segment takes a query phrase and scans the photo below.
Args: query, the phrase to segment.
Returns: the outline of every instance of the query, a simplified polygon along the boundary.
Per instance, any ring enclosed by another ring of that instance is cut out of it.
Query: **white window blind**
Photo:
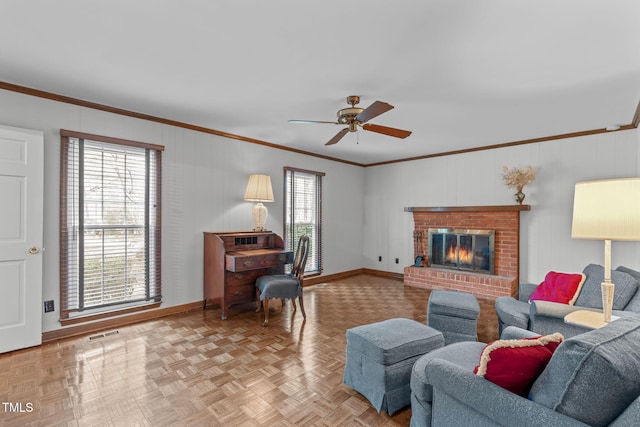
[[[305,273],[322,273],[322,178],[325,174],[321,172],[308,171],[289,167],[284,167],[285,176],[284,221],[285,226],[284,237],[286,248],[293,251],[301,235],[307,235],[310,240],[309,254],[305,268]]]
[[[61,200],[61,318],[67,318],[71,313],[113,306],[144,304],[161,300],[160,248],[160,218],[161,146],[90,135],[62,131]]]

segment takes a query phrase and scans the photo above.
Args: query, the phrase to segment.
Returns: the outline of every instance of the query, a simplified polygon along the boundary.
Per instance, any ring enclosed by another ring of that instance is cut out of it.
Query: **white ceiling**
[[[0,0],[0,81],[191,124],[361,164],[366,164],[602,128],[613,124],[630,125],[640,101],[640,0],[413,0],[401,1],[327,0],[308,2],[297,0],[111,0],[102,2],[81,0]],[[369,122],[414,131],[405,141],[367,131],[347,134],[336,146],[323,145],[343,127],[331,124],[288,124],[287,119],[334,120],[336,111],[347,106],[347,95],[361,95],[360,108],[380,99],[396,107]]]

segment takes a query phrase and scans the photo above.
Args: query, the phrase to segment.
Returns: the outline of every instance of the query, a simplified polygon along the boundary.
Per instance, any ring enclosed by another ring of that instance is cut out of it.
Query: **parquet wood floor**
[[[92,339],[88,336],[66,339],[33,348],[0,355],[0,426],[379,426],[409,426],[411,411],[408,407],[392,417],[373,409],[365,398],[341,383],[345,361],[345,330],[351,327],[395,317],[408,317],[424,322],[429,291],[405,286],[400,281],[367,275],[359,276],[305,288],[306,322],[298,312],[293,317],[290,303],[283,308],[274,303],[269,327],[261,327],[261,313],[254,313],[255,305],[231,308],[229,320],[221,321],[219,309],[210,309],[162,318],[105,332],[102,338]],[[484,342],[497,338],[497,322],[492,302],[481,301],[479,337]]]

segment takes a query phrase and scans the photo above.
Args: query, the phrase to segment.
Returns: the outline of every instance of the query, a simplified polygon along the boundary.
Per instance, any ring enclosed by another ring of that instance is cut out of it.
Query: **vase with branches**
[[[523,168],[510,168],[506,166],[503,167],[503,172],[502,177],[506,186],[515,190],[516,190],[515,199],[519,204],[523,204],[525,196],[523,192],[523,187],[534,181],[536,176],[535,169],[530,165]]]

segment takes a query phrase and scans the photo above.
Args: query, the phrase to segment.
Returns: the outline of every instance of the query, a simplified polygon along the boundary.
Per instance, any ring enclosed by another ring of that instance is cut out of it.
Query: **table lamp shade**
[[[251,174],[245,191],[244,200],[249,201],[257,202],[252,211],[254,223],[254,231],[265,231],[264,225],[265,225],[268,214],[268,210],[261,202],[273,202],[274,200],[270,176],[269,175],[255,174]]]
[[[244,201],[265,202],[273,202],[274,198],[273,193],[270,176],[269,175],[251,174],[244,195]]]
[[[575,185],[572,232],[572,238],[603,240],[640,240],[640,178],[624,178],[585,182],[580,182]]]
[[[585,182],[580,182],[575,185],[572,231],[572,238],[604,240],[604,280],[602,284],[603,316],[604,322],[610,322],[613,302],[614,284],[611,280],[611,240],[640,240],[640,178],[624,178]]]

